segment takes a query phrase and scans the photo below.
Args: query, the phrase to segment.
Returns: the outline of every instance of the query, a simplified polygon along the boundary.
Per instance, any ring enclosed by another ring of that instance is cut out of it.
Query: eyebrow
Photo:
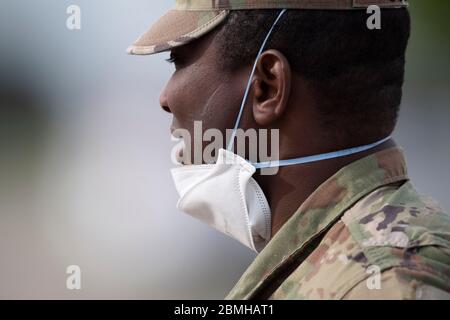
[[[186,52],[185,48],[181,47],[174,47],[176,48],[172,48],[170,52],[171,56],[173,54],[179,56],[185,56],[185,50]]]
[[[169,51],[169,58],[165,60],[171,60],[175,58],[178,58],[182,55],[179,52],[175,51],[172,49],[173,50]]]

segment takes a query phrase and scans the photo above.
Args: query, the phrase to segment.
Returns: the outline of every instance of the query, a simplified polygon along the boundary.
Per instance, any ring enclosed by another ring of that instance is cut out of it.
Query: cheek
[[[224,83],[219,86],[216,89],[209,98],[204,108],[202,118],[204,122],[204,126],[207,128],[211,128],[218,129],[224,133],[226,129],[229,129],[233,127],[236,120],[240,102],[239,96],[234,93],[228,85],[228,83]]]
[[[236,79],[235,78],[224,79],[221,84],[210,98],[207,105],[204,118],[208,125],[208,127],[220,129],[225,134],[225,129],[233,129],[238,117],[239,112],[245,89],[245,84],[242,83],[242,79],[238,78]],[[251,99],[251,94],[244,108],[239,128],[245,127],[243,128],[253,127],[251,119],[253,117],[252,108],[249,102]]]
[[[172,77],[167,85],[168,102],[174,117],[174,126],[178,128],[184,128],[193,133],[194,121],[202,121],[202,125],[203,131],[210,129],[218,129],[225,134],[225,130],[233,128],[237,117],[245,85],[240,77],[233,78],[206,66],[193,65],[193,66],[177,71]]]
[[[181,127],[186,128],[186,124],[193,122],[197,113],[197,107],[198,103],[195,94],[191,94],[196,91],[195,81],[187,79],[180,74],[176,72],[172,77],[167,85],[168,99],[169,106],[172,113],[175,121],[179,123],[177,126]]]
[[[209,88],[204,88],[203,91],[208,93],[208,97],[204,104],[203,113],[202,117],[207,128],[213,128],[218,129],[225,133],[225,130],[233,128],[236,120],[243,95],[244,88],[240,85],[242,81],[240,77],[216,71],[212,73],[213,76],[208,79],[208,84]]]

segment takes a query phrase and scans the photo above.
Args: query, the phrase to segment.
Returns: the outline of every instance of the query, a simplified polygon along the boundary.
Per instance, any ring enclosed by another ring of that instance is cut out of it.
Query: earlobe
[[[284,55],[280,52],[276,50],[268,50],[262,54],[257,64],[257,67],[253,81],[253,90],[254,94],[253,105],[253,113],[256,123],[262,126],[268,126],[280,118],[285,113],[290,94],[291,86],[291,69],[289,63]]]

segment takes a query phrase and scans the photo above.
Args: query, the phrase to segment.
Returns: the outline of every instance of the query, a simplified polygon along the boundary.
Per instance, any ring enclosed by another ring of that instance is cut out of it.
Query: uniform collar
[[[292,261],[298,261],[307,252],[311,250],[310,243],[319,237],[335,223],[340,219],[344,212],[354,205],[359,200],[375,190],[383,186],[408,179],[405,157],[401,148],[393,147],[378,152],[354,162],[343,168],[325,182],[308,197],[295,213],[283,226],[260,254],[256,258],[227,297],[227,299],[250,299],[281,270]]]

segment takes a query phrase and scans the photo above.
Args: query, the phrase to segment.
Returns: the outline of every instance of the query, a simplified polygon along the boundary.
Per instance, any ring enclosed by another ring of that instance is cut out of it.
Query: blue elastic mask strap
[[[266,162],[257,163],[251,164],[257,169],[272,168],[276,167],[280,167],[294,165],[303,164],[325,160],[347,156],[369,150],[374,148],[386,142],[392,138],[390,136],[375,143],[363,146],[351,148],[339,151],[328,153],[316,155],[287,160],[270,161]]]
[[[243,99],[241,105],[239,113],[232,134],[227,150],[232,151],[234,144],[234,142],[237,132],[242,116],[245,105],[248,97],[252,82],[256,69],[258,61],[262,54],[271,35],[275,27],[278,23],[281,18],[287,10],[283,9],[280,13],[272,26],[263,42],[261,47],[256,58],[252,71],[250,75]]]

